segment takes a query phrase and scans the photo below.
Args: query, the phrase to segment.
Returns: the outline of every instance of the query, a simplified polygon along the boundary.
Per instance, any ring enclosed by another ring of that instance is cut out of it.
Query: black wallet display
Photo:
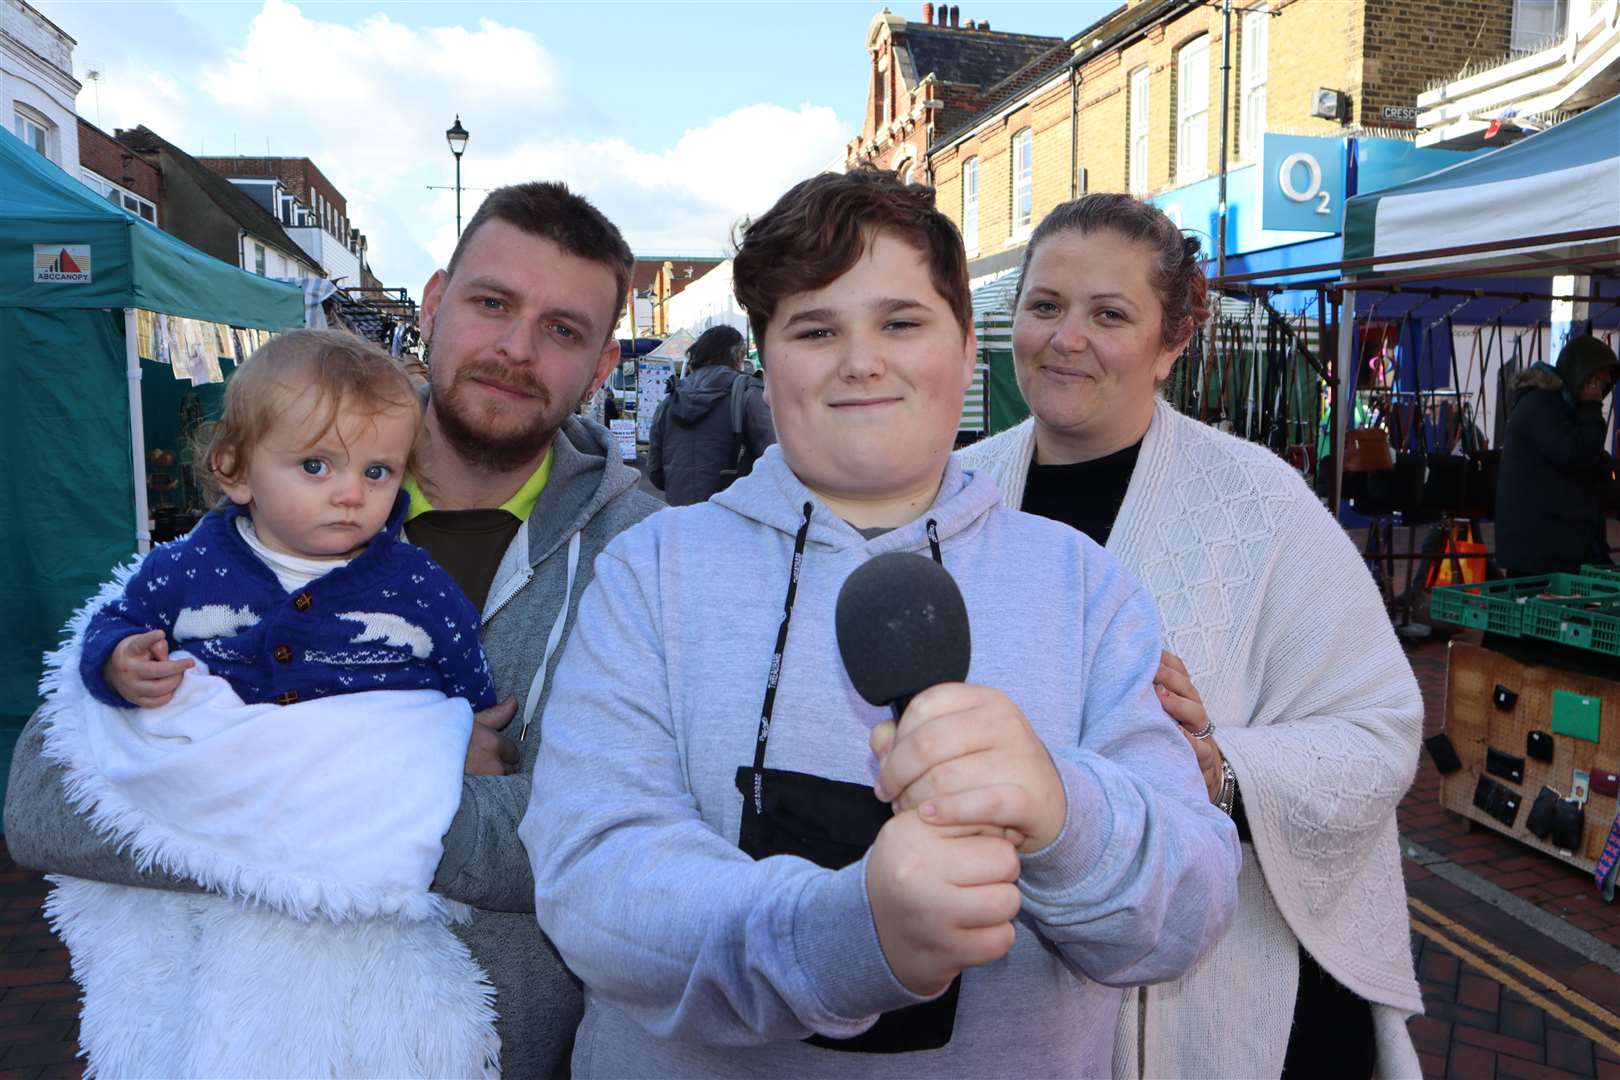
[[[1555,808],[1561,798],[1554,789],[1544,786],[1538,794],[1526,819],[1526,830],[1539,839],[1546,840],[1552,832]]]
[[[1486,776],[1480,776],[1473,798],[1473,805],[1509,827],[1514,826],[1521,801],[1521,796]]]
[[[1449,775],[1462,769],[1462,763],[1448,736],[1443,732],[1426,739],[1424,744],[1441,775]]]
[[[1517,693],[1497,683],[1494,689],[1493,696],[1493,703],[1499,711],[1511,711],[1514,707],[1518,697]]]
[[[1516,784],[1523,784],[1524,758],[1508,754],[1496,748],[1487,748],[1486,772]]]
[[[1552,763],[1554,756],[1554,745],[1552,737],[1547,731],[1532,730],[1527,735],[1526,755],[1531,759],[1547,763]]]

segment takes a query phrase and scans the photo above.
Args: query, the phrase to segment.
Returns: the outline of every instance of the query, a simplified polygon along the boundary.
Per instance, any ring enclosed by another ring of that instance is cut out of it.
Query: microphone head
[[[901,551],[876,556],[852,572],[841,588],[837,602],[835,621],[839,650],[853,685],[865,700],[877,706],[903,702],[935,684],[966,680],[971,656],[968,618],[962,594],[950,574],[930,558]]]

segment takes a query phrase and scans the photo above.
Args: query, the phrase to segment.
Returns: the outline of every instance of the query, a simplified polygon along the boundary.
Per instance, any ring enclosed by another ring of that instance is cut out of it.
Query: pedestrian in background
[[[659,407],[650,430],[647,474],[654,485],[665,492],[668,505],[679,506],[703,502],[752,469],[752,465],[776,439],[771,414],[761,381],[740,371],[746,352],[741,332],[727,324],[707,329],[688,350],[689,371]]]

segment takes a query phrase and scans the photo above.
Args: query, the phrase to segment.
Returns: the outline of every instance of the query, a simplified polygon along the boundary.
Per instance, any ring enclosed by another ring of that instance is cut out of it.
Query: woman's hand
[[[1218,797],[1222,782],[1222,754],[1212,734],[1196,739],[1194,734],[1207,730],[1210,725],[1201,697],[1193,685],[1186,667],[1178,656],[1163,650],[1159,667],[1155,677],[1155,686],[1164,709],[1177,723],[1195,752],[1212,803]]]
[[[1067,819],[1067,801],[1062,781],[1047,749],[1017,706],[999,690],[970,684],[940,684],[919,694],[909,705],[898,727],[887,722],[872,731],[871,747],[881,763],[877,796],[894,804],[897,814],[914,808],[927,824],[981,826],[1000,833],[1024,853],[1041,850],[1059,835]]]

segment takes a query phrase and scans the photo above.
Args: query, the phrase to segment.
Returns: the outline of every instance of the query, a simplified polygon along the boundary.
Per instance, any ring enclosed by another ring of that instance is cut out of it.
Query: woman
[[[1124,986],[1179,976],[1220,933],[1236,897],[1236,830],[1206,799],[1193,755],[1165,717],[1153,689],[1160,637],[1150,598],[1100,548],[1062,526],[1003,510],[989,480],[969,478],[949,454],[976,353],[962,241],[927,189],[899,184],[893,173],[860,170],[805,180],[750,226],[735,262],[736,288],[761,340],[780,441],[749,475],[704,504],[665,511],[626,531],[603,553],[555,679],[529,812],[519,830],[533,861],[537,918],[584,985],[587,1005],[572,1061],[576,1076],[851,1075],[1106,1075]],[[840,661],[833,620],[839,590],[854,569],[890,551],[936,560],[960,585],[973,634],[967,682],[938,684],[913,697],[899,721],[858,697]],[[1029,664],[1031,641],[1066,662],[1041,671]]]
[[[1139,577],[1158,604],[1169,650],[1156,677],[1161,698],[1197,752],[1212,801],[1234,813],[1244,843],[1239,912],[1223,940],[1184,979],[1145,990],[1124,1011],[1114,1064],[1120,1076],[1355,1076],[1419,1074],[1404,1019],[1423,1007],[1412,964],[1394,812],[1415,771],[1423,710],[1418,690],[1367,573],[1346,536],[1283,460],[1176,413],[1155,391],[1209,310],[1197,247],[1162,212],[1125,195],[1094,194],[1055,208],[1030,237],[1016,300],[1013,337],[1016,377],[1033,416],[1023,424],[962,452],[964,464],[995,479],[1005,504],[1066,522],[1096,539]],[[1253,1021],[1293,1015],[1293,1025]]]
[[[753,463],[775,440],[771,414],[760,385],[740,370],[746,355],[744,339],[736,328],[723,324],[704,331],[687,351],[690,372],[659,405],[651,426],[648,454],[648,476],[654,485],[665,492],[668,505],[681,506],[704,501],[750,470]]]

